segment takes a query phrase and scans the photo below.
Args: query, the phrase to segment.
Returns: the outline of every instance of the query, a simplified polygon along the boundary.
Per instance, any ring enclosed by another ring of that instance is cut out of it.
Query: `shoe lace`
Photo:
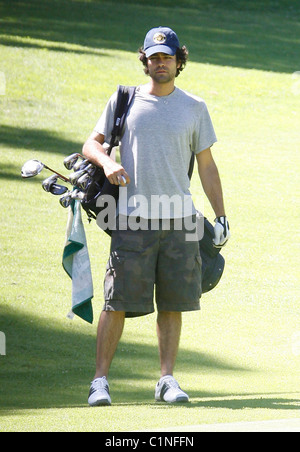
[[[172,377],[168,377],[170,378],[167,378],[163,380],[163,384],[170,388],[174,388],[178,389],[178,388],[180,389],[178,382]]]
[[[107,392],[109,388],[106,378],[102,377],[103,378],[99,378],[93,381],[92,384],[93,388],[97,390],[105,389]]]

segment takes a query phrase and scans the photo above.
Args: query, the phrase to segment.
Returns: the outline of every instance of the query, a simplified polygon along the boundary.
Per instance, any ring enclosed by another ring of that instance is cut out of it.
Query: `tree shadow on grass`
[[[32,151],[32,157],[43,161],[42,153],[45,152],[61,156],[60,168],[61,166],[63,169],[63,160],[66,156],[77,152],[81,154],[83,143],[75,142],[64,138],[48,130],[44,130],[24,128],[20,129],[16,127],[8,126],[0,126],[0,143],[5,149],[6,145],[10,149],[7,154],[5,159],[2,160],[0,164],[0,179],[9,180],[20,180],[21,167],[26,162],[20,161],[19,166],[10,161],[10,153],[13,152],[12,149],[23,149]],[[30,182],[40,183],[40,178],[34,179]],[[44,163],[47,164],[46,160]],[[57,170],[60,171],[59,167]]]
[[[108,53],[101,52],[99,49],[88,48],[82,47],[82,49],[73,47],[69,48],[67,44],[63,42],[55,43],[50,42],[52,41],[34,42],[24,41],[18,37],[14,37],[8,36],[6,37],[0,37],[0,45],[3,45],[7,47],[14,47],[35,49],[39,49],[52,51],[59,52],[72,52],[73,54],[84,55],[95,55],[104,58],[109,56]]]
[[[23,149],[42,152],[49,152],[65,156],[77,152],[81,152],[82,150],[83,143],[75,142],[64,138],[52,131],[39,129],[27,128],[20,128],[4,125],[0,127],[0,144],[9,146],[9,148]]]
[[[70,324],[67,320],[65,326],[51,324],[47,318],[33,316],[0,304],[0,331],[5,332],[7,345],[6,356],[0,356],[0,409],[19,409],[86,406],[90,381],[93,376],[95,360],[96,332],[93,326],[82,325],[82,329],[78,327],[79,319]],[[153,402],[153,389],[156,382],[155,378],[159,369],[157,345],[141,344],[134,344],[121,340],[111,370],[111,383],[114,401],[124,404],[132,402],[149,404]],[[214,356],[186,350],[181,352],[180,358],[180,366],[196,373],[207,367],[214,372],[220,371],[233,372],[241,369],[218,359]],[[145,390],[137,382],[149,381],[149,390]]]
[[[128,403],[114,403],[115,406],[152,405],[154,410],[180,410],[183,408],[189,409],[210,408],[228,409],[231,410],[257,409],[280,410],[294,410],[299,411],[300,401],[299,397],[294,397],[286,398],[279,395],[275,397],[271,397],[267,394],[257,395],[256,397],[250,394],[250,395],[237,396],[236,394],[229,397],[227,396],[223,399],[217,396],[197,392],[194,399],[193,396],[193,391],[189,391],[190,403],[166,404],[162,402],[144,403],[146,402],[138,403],[134,402]],[[199,395],[206,400],[199,401]],[[183,421],[182,425],[188,424],[188,420],[185,424]]]
[[[299,410],[299,406],[300,402],[299,398],[290,398],[280,397],[280,395],[271,397],[266,394],[254,396],[249,395],[242,397],[236,397],[236,394],[230,398],[224,399],[215,399],[213,398],[209,400],[199,401],[192,404],[192,407],[205,408],[224,408],[234,410],[240,410],[248,408],[251,409],[267,409],[290,410]]]
[[[12,409],[23,409],[87,407],[89,384],[94,372],[96,333],[94,326],[80,325],[66,321],[66,325],[51,324],[47,318],[34,316],[0,304],[0,331],[5,332],[7,345],[6,356],[0,356],[0,414],[5,415]],[[156,409],[171,409],[170,405],[154,403],[153,390],[158,369],[158,356],[157,347],[152,345],[131,343],[121,340],[111,370],[111,387],[115,406],[149,405]],[[241,396],[234,394],[217,394],[198,391],[189,391],[191,403],[172,406],[172,409],[179,409],[183,406],[187,408],[222,408],[234,410],[249,408],[258,408],[288,410],[299,410],[300,399],[280,397],[280,394],[272,395],[245,394]],[[182,349],[179,357],[180,367],[196,374],[202,371],[225,372],[227,376],[236,372],[251,372],[251,369],[243,368],[211,355]],[[148,382],[146,390],[137,383]]]
[[[50,42],[41,45],[49,50],[70,51],[85,53],[84,49],[72,49],[62,46],[62,42],[86,47],[86,52],[91,53],[95,49],[113,49],[135,52],[142,43],[146,32],[151,27],[166,24],[176,29],[182,41],[190,49],[190,59],[197,62],[221,65],[292,73],[300,68],[295,67],[300,50],[299,33],[299,6],[289,7],[287,1],[283,4],[269,2],[226,2],[222,1],[182,4],[177,4],[143,5],[133,2],[116,2],[113,7],[111,2],[56,0],[37,1],[33,0],[25,2],[16,0],[2,5],[2,12],[0,44],[18,46],[39,46],[39,43],[28,42],[27,38]],[[258,5],[257,9],[249,8],[246,3],[254,3]],[[238,6],[243,3],[243,7]]]

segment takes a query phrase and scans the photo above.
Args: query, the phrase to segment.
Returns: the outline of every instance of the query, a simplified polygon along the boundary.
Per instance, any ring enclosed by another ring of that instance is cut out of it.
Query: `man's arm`
[[[105,139],[104,135],[93,132],[87,140],[83,147],[83,154],[89,161],[97,166],[102,167],[104,171],[106,176],[111,184],[125,186],[125,185],[130,183],[130,179],[124,168],[108,156],[104,147],[103,146]],[[126,180],[126,184],[123,180],[122,175]]]
[[[218,248],[220,248],[225,245],[230,237],[229,225],[226,217],[223,196],[222,187],[218,169],[212,156],[210,147],[197,155],[198,169],[199,174],[204,191],[216,215],[214,232],[215,231],[214,245]]]
[[[209,148],[197,154],[198,170],[202,185],[205,193],[215,213],[216,217],[225,216],[225,211],[222,188],[221,181],[219,175],[218,169],[214,160],[212,156],[211,149]]]

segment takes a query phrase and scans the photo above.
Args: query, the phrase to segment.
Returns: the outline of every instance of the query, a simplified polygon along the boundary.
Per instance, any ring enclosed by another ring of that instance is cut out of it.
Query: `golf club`
[[[61,195],[67,192],[68,190],[68,188],[62,185],[60,185],[56,183],[58,178],[57,177],[56,175],[53,175],[43,181],[42,186],[45,191],[48,192],[52,193],[54,195]]]
[[[50,171],[56,175],[62,180],[66,182],[70,182],[69,179],[47,166],[43,163],[41,161],[35,160],[34,159],[26,162],[23,166],[21,170],[21,176],[24,178],[29,178],[34,177],[41,173],[41,172],[44,168]]]
[[[43,188],[46,192],[50,192],[50,189],[53,184],[56,184],[58,177],[55,175],[53,175],[49,177],[42,182],[42,186]]]
[[[70,205],[72,201],[71,193],[73,192],[69,191],[58,200],[63,208],[68,208]]]
[[[76,186],[79,178],[85,174],[86,174],[85,170],[80,170],[82,171],[78,171],[70,175],[69,179],[70,183],[74,186]]]
[[[83,161],[85,157],[78,153],[74,153],[64,159],[64,167],[65,165],[66,169],[71,170],[78,161],[78,160],[80,157]]]
[[[83,174],[77,181],[77,186],[80,190],[85,191],[88,187],[92,181],[92,177],[87,173],[85,174]]]
[[[50,189],[50,193],[54,195],[61,195],[67,192],[68,190],[68,188],[62,185],[58,184],[54,184]]]
[[[79,200],[83,200],[85,196],[85,193],[84,193],[78,189],[76,189],[71,192],[71,198],[74,199]]]
[[[94,177],[99,169],[100,168],[98,168],[94,165],[90,163],[85,169],[86,172],[92,177]]]
[[[90,164],[89,160],[87,159],[86,159],[82,161],[77,161],[73,167],[74,172],[76,172],[82,170]]]

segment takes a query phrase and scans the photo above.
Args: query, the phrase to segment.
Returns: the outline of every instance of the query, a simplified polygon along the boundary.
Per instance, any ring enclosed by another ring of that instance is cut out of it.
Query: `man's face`
[[[178,67],[181,65],[177,63],[176,55],[172,56],[164,53],[156,53],[148,58],[148,69],[150,77],[157,83],[167,83],[175,79]]]

